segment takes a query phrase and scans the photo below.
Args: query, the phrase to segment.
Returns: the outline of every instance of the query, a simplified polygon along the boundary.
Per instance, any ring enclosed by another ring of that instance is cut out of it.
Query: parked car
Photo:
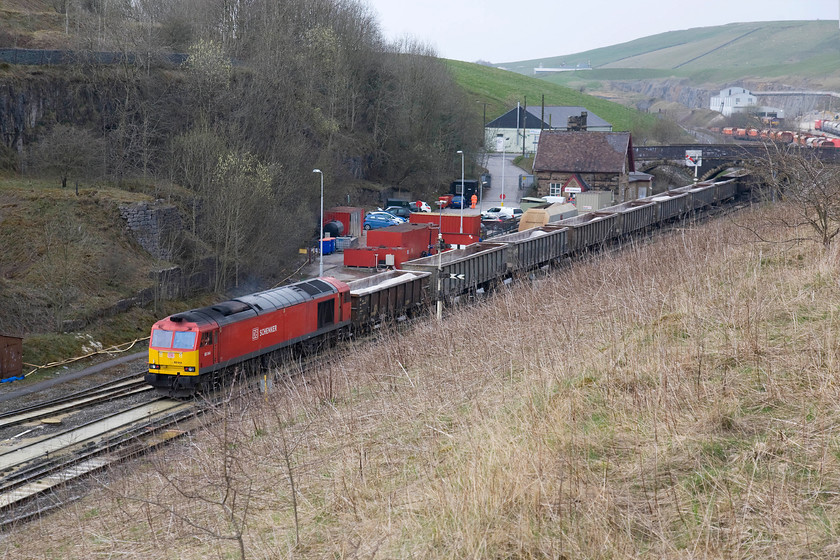
[[[416,201],[409,204],[409,209],[413,212],[431,212],[432,210],[429,204],[423,201]]]
[[[493,207],[481,212],[482,219],[492,219],[504,216],[518,219],[522,216],[524,212],[521,208],[501,207]]]
[[[384,211],[392,214],[395,216],[408,220],[412,211],[409,207],[403,206],[388,206]]]
[[[405,220],[388,212],[383,211],[369,212],[365,217],[363,227],[366,230],[381,228],[400,224],[405,222]]]
[[[499,216],[491,218],[483,218],[481,224],[482,236],[485,237],[513,231],[517,229],[519,220],[512,217],[506,214],[500,214]]]
[[[464,203],[464,199],[465,198],[460,195],[457,195],[453,196],[451,201],[449,204],[449,208],[454,208],[461,209]]]

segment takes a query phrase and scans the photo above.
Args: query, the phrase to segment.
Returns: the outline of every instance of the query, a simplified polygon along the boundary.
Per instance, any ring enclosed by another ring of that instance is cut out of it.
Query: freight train
[[[257,370],[283,358],[290,347],[316,347],[350,335],[386,325],[391,321],[425,312],[432,300],[455,301],[468,295],[483,292],[540,268],[595,249],[619,239],[651,229],[734,199],[741,193],[736,178],[722,181],[698,183],[558,221],[529,230],[502,235],[458,249],[404,262],[401,270],[389,271],[347,283],[328,277],[317,278],[237,298],[211,306],[175,314],[155,323],[152,328],[149,351],[149,370],[144,379],[161,393],[177,397],[185,397],[213,387],[235,368]]]
[[[805,132],[799,132],[784,130],[748,128],[725,127],[721,129],[709,129],[713,132],[718,132],[722,134],[739,140],[756,141],[771,141],[786,144],[794,144],[805,147],[814,148],[825,148],[829,149],[840,148],[840,138],[834,138],[822,135]],[[816,121],[816,129],[840,135],[840,125],[829,121]]]

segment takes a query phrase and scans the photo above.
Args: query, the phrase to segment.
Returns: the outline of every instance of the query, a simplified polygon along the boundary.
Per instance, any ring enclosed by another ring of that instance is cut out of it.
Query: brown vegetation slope
[[[14,557],[208,558],[215,557],[280,558],[555,558],[836,557],[840,552],[840,470],[837,431],[838,379],[838,255],[811,242],[759,244],[751,230],[766,228],[769,213],[786,211],[765,208],[666,234],[660,240],[569,268],[491,299],[492,303],[453,313],[442,324],[426,321],[403,335],[389,335],[339,359],[307,381],[220,411],[203,432],[113,476],[80,502],[9,534],[0,547]]]

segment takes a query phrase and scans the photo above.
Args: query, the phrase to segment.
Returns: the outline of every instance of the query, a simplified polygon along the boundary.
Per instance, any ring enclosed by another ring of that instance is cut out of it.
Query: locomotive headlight
[[[150,363],[149,365],[149,369],[154,369],[158,370],[162,367],[158,364]]]
[[[195,372],[196,370],[194,366],[185,366],[184,370],[187,372]]]

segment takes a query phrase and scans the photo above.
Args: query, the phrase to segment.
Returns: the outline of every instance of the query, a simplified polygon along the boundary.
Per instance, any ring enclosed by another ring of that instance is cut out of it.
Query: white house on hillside
[[[757,97],[744,88],[738,87],[734,87],[721,90],[720,95],[711,97],[710,104],[710,109],[721,113],[727,117],[739,113],[749,112],[756,116],[764,118],[784,118],[784,110],[780,108],[764,106],[759,106]]]
[[[710,102],[710,109],[719,112],[728,117],[735,113],[746,112],[748,107],[754,108],[757,104],[757,99],[749,90],[739,87],[732,87],[721,90],[719,96],[712,96]]]

